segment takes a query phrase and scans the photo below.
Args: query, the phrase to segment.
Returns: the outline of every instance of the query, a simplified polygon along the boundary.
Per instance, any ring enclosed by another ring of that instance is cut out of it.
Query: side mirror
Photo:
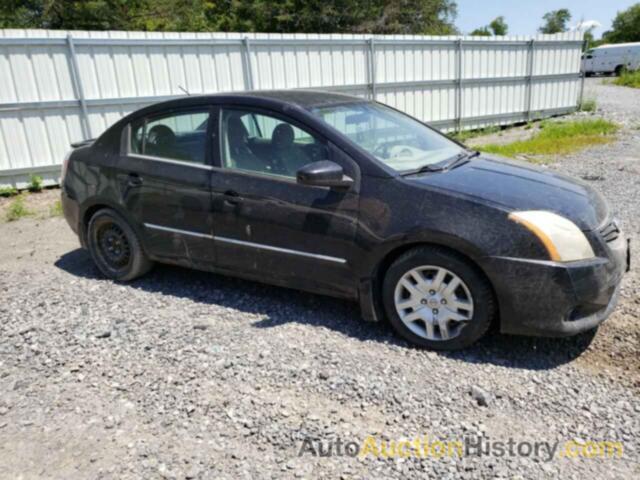
[[[307,164],[297,171],[297,182],[301,184],[307,185],[327,187],[338,188],[347,188],[353,184],[353,179],[345,175],[342,167],[333,161],[323,160]]]

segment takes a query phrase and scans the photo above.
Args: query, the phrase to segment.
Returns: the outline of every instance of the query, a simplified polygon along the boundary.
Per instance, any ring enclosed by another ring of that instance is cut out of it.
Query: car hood
[[[602,196],[584,182],[533,165],[486,156],[482,156],[451,170],[408,177],[422,186],[428,186],[441,190],[452,192],[503,208],[508,211],[525,210],[545,210],[554,212],[571,220],[582,230],[593,230],[603,223],[608,214],[608,207]]]

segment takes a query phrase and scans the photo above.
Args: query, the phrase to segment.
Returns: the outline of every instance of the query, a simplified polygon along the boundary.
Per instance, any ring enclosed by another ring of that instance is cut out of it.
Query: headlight
[[[589,242],[581,230],[571,221],[557,214],[547,211],[522,211],[509,213],[509,218],[525,227],[540,239],[550,255],[551,260],[565,262],[593,258],[595,255]]]

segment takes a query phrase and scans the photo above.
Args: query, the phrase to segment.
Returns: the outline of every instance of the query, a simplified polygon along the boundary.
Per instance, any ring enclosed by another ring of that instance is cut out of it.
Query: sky
[[[543,23],[542,16],[547,12],[567,7],[573,15],[570,24],[574,25],[582,19],[587,20],[597,20],[603,27],[594,30],[595,37],[599,38],[604,31],[610,29],[611,23],[617,12],[625,9],[639,1],[637,0],[479,0],[456,0],[458,7],[458,14],[455,24],[464,33],[468,33],[478,27],[486,25],[497,16],[503,15],[509,27],[509,34],[518,35],[531,35],[536,33],[539,26]]]

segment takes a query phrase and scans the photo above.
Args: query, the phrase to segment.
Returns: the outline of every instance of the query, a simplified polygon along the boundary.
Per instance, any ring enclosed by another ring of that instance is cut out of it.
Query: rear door
[[[353,295],[356,283],[352,266],[355,254],[354,243],[358,217],[359,168],[352,160],[320,136],[291,119],[273,112],[248,108],[221,108],[219,115],[219,148],[215,171],[212,176],[212,204],[218,265],[251,273],[267,281],[338,294]],[[357,180],[350,189],[336,189],[303,185],[296,183],[296,172],[302,166],[313,161],[330,159],[342,165],[346,173]]]
[[[195,108],[176,109],[149,117],[141,118],[129,125],[118,167],[119,184],[124,207],[144,231],[144,244],[150,255],[170,262],[192,266],[214,263],[215,257],[210,215],[211,200],[209,185],[212,170],[211,159],[211,110],[209,106]]]

